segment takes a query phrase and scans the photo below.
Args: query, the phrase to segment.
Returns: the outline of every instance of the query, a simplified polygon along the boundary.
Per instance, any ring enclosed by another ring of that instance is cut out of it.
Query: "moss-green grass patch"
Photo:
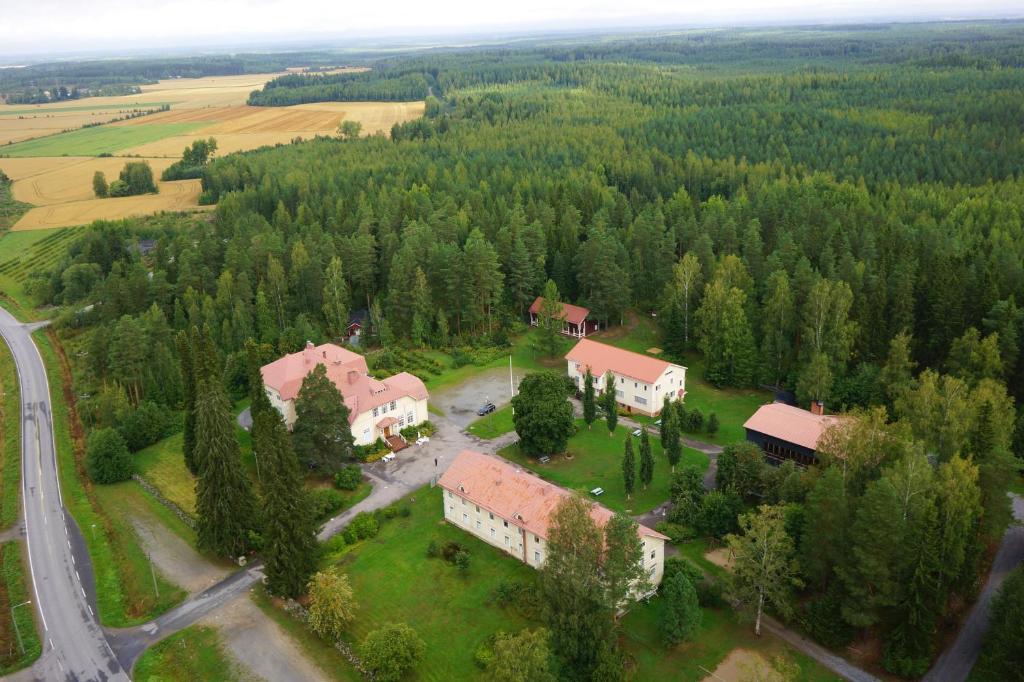
[[[215,629],[205,626],[193,625],[163,640],[144,652],[135,665],[133,678],[139,682],[194,682],[198,680],[219,680],[225,682],[239,682],[248,678],[225,651],[219,635]]]
[[[153,123],[128,126],[95,126],[24,141],[0,148],[5,156],[16,157],[96,156],[106,153],[112,154],[125,149],[179,135],[186,135],[201,127],[209,125],[209,122]]]

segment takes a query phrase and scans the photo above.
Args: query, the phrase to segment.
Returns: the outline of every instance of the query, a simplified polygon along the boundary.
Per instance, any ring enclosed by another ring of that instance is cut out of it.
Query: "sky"
[[[340,47],[356,40],[445,35],[450,43],[459,35],[559,30],[746,25],[782,23],[829,23],[859,21],[1024,17],[1022,0],[748,0],[390,0],[383,2],[340,0],[0,0],[0,56],[153,50],[268,42],[328,41]]]

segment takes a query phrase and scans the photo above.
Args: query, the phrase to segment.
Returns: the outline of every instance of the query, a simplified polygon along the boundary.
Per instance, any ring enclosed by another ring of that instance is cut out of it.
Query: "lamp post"
[[[15,609],[19,607],[31,604],[31,599],[22,603],[16,605],[11,608],[11,613],[12,621],[14,624],[20,650],[23,656],[25,651],[18,623],[15,617]]]

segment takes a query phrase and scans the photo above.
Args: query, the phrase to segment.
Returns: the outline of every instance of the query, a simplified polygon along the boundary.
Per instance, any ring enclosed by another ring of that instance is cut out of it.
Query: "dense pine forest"
[[[799,547],[819,550],[805,563],[799,599],[804,627],[819,640],[842,647],[857,630],[873,629],[884,642],[883,665],[895,674],[920,676],[938,649],[941,632],[973,598],[988,557],[1010,516],[1004,491],[1024,449],[1024,423],[1014,405],[1024,392],[1024,176],[1024,25],[1011,23],[714,32],[413,54],[381,60],[367,73],[283,77],[251,96],[251,104],[282,105],[321,100],[428,99],[425,118],[394,127],[390,136],[314,140],[218,158],[203,169],[204,201],[218,205],[212,219],[171,217],[91,227],[59,268],[31,282],[39,303],[68,304],[64,325],[90,333],[87,374],[95,385],[124,387],[118,399],[180,407],[182,388],[172,331],[206,325],[224,362],[226,379],[238,396],[246,392],[245,342],[254,337],[269,357],[339,336],[354,311],[368,309],[371,343],[387,348],[501,346],[521,328],[525,310],[550,280],[563,300],[586,305],[606,324],[618,325],[627,314],[656,314],[669,358],[701,353],[709,380],[720,386],[770,385],[857,415],[859,427],[827,444],[824,466],[784,480],[746,469],[732,494],[743,504],[774,500],[802,510],[786,521]],[[142,256],[134,244],[139,237],[156,238],[156,249]],[[93,423],[102,423],[105,408],[94,398]]]

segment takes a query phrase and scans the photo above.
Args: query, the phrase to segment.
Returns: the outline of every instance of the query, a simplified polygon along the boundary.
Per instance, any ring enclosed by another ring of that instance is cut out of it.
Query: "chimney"
[[[307,340],[303,353],[304,359],[304,363],[307,365],[311,365],[315,363],[314,358],[314,344],[310,341]]]
[[[819,400],[814,400],[811,404],[810,410],[812,414],[820,416],[824,415],[824,405],[823,401]]]
[[[355,369],[347,371],[347,380],[349,384],[354,384],[358,380],[359,372]]]

